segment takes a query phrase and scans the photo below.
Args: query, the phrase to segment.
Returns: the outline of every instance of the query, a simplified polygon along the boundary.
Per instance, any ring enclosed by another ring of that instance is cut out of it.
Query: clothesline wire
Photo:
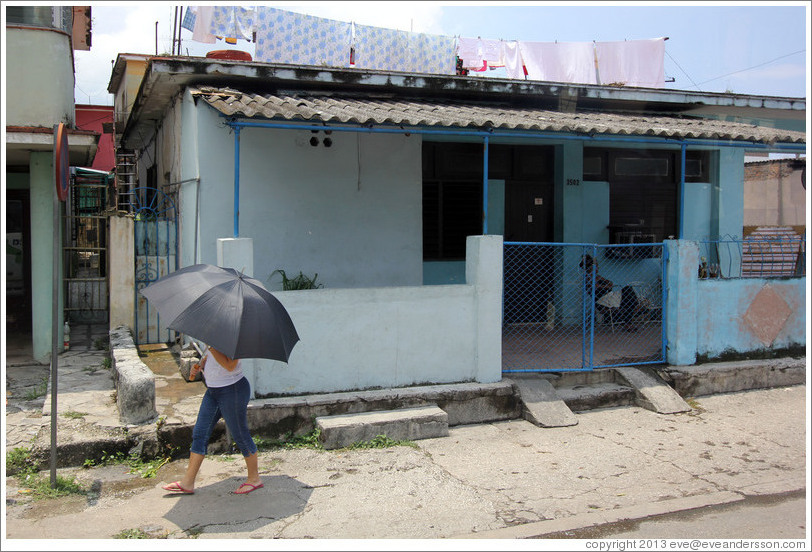
[[[691,82],[696,89],[699,90],[699,87],[688,74],[681,66],[671,54],[666,50],[665,51],[666,55],[670,58],[685,75]]]
[[[732,75],[747,71],[764,66],[784,58],[801,53],[806,51],[806,49],[802,49],[788,54],[783,55],[766,62],[740,70],[725,74],[699,83],[700,85]]]

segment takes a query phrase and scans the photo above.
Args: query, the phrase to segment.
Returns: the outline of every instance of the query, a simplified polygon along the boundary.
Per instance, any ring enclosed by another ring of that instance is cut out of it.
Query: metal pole
[[[173,32],[172,41],[172,55],[175,55],[176,51],[176,47],[177,41],[176,37],[178,32],[178,6],[175,6],[174,9]],[[178,56],[180,53],[179,48],[177,52]]]
[[[488,234],[488,192],[489,150],[489,138],[486,134],[484,138],[483,157],[483,236]]]
[[[233,233],[235,238],[239,237],[239,179],[240,149],[240,127],[234,127],[235,135],[235,147],[234,190],[234,222]]]
[[[53,202],[52,286],[51,365],[51,411],[50,428],[51,432],[50,469],[50,483],[52,488],[56,488],[57,483],[56,476],[57,452],[57,420],[58,416],[57,405],[58,336],[59,326],[59,277],[60,273],[59,269],[61,253],[60,230],[60,201],[57,193],[54,193]],[[54,146],[54,168],[57,168],[57,147]],[[58,125],[54,125],[54,136],[57,136]]]
[[[686,145],[684,142],[681,147],[680,160],[681,165],[679,189],[679,215],[678,219],[679,225],[678,233],[679,239],[683,239],[684,225],[684,219],[685,213],[684,209],[685,195],[685,185],[686,155]]]

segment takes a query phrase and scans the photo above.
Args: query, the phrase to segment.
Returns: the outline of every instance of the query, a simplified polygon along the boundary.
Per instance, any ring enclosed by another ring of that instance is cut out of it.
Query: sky
[[[619,2],[606,0],[597,2],[369,2],[264,2],[279,8],[342,21],[353,21],[359,24],[442,35],[542,42],[579,42],[633,40],[666,37],[664,63],[666,79],[665,88],[691,91],[720,92],[766,96],[807,97],[809,2]],[[107,92],[112,66],[118,53],[156,54],[156,21],[158,54],[171,52],[175,3],[145,2],[99,2],[92,4],[92,50],[75,52],[76,80],[75,101],[84,104],[112,105],[112,96]],[[191,31],[183,29],[181,35],[183,54],[202,56],[210,50],[235,48],[254,53],[254,45],[241,39],[235,47],[218,40],[214,45],[191,41]],[[502,76],[495,70],[491,76]],[[237,3],[246,6],[257,4]]]

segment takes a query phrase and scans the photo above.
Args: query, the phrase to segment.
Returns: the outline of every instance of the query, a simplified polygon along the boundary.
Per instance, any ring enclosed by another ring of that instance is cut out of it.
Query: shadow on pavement
[[[190,495],[166,493],[165,499],[178,501],[163,517],[187,532],[224,533],[243,533],[252,531],[279,520],[301,513],[304,509],[312,492],[312,488],[288,476],[261,476],[264,486],[246,495],[236,495],[232,493],[244,481],[244,477],[233,477],[211,484],[204,484],[196,487],[195,493]]]

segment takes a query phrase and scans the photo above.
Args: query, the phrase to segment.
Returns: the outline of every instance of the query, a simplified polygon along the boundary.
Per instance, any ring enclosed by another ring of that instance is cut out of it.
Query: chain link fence
[[[642,244],[612,245],[505,242],[504,248],[503,343],[503,372],[537,372],[586,371],[595,368],[636,364],[659,363],[664,361],[663,305],[664,251],[662,244]]]

